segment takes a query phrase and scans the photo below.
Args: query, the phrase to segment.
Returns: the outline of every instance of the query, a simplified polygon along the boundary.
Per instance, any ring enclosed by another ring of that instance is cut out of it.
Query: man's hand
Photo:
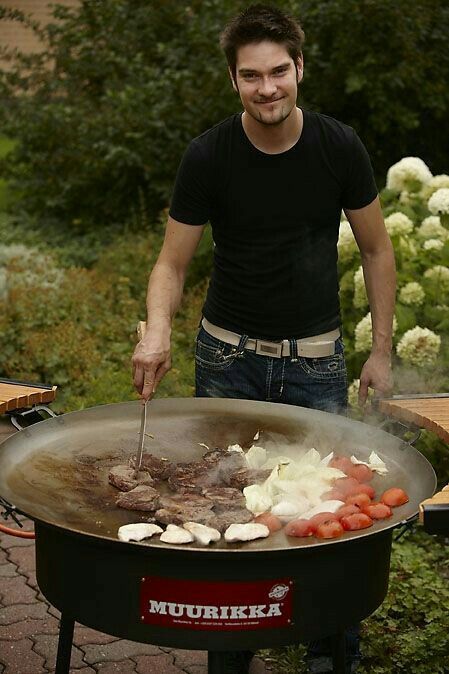
[[[393,380],[391,368],[391,358],[390,354],[382,353],[372,353],[363,366],[360,377],[360,384],[358,396],[359,405],[362,407],[366,404],[368,393],[368,387],[373,387],[376,397],[385,397],[391,394],[393,386]]]
[[[153,334],[148,333],[136,346],[132,360],[134,385],[137,391],[145,401],[151,398],[155,392],[158,385],[162,378],[171,369],[170,338],[157,336]]]

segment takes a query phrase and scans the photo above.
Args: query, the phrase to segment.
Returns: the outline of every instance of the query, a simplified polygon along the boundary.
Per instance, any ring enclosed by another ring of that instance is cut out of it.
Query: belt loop
[[[249,338],[248,335],[241,335],[240,338],[239,343],[237,347],[237,352],[240,353],[244,353],[244,350],[247,342]]]
[[[296,339],[290,339],[290,346],[291,362],[297,362],[298,360],[298,348]]]

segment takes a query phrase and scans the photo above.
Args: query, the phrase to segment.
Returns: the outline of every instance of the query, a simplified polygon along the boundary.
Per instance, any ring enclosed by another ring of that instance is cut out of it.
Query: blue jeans
[[[347,376],[344,355],[344,346],[340,337],[336,342],[335,355],[320,358],[290,357],[275,358],[257,354],[253,351],[244,350],[237,356],[238,349],[210,335],[201,327],[197,337],[195,359],[196,397],[236,398],[274,402],[296,405],[331,412],[344,413],[347,406]]]

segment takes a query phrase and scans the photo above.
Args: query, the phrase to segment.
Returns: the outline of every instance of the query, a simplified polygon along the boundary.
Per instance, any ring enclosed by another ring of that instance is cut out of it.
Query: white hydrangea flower
[[[412,204],[413,200],[409,191],[405,190],[404,190],[400,193],[399,200],[401,204],[406,206]]]
[[[354,379],[352,383],[348,386],[348,402],[351,407],[357,410],[359,408],[358,399],[358,395],[360,384],[360,379]],[[368,401],[373,397],[374,393],[373,389],[368,388]]]
[[[366,291],[362,266],[361,265],[354,274],[354,294],[353,303],[356,308],[364,308],[368,303],[368,299],[366,293]]]
[[[365,352],[370,350],[372,346],[372,326],[371,311],[365,317],[361,319],[355,328],[354,334],[355,336],[354,350],[358,352]],[[397,320],[395,316],[393,318],[392,332],[395,334],[397,327]]]
[[[358,407],[358,394],[360,383],[360,379],[354,379],[352,383],[348,386],[348,402],[351,407],[356,408]]]
[[[420,227],[416,231],[417,236],[421,239],[439,239],[443,241],[447,240],[449,236],[448,232],[442,225],[439,216],[432,215],[424,219]]]
[[[445,266],[441,265],[435,265],[424,272],[424,277],[432,281],[445,287],[449,287],[449,268]]]
[[[431,250],[439,251],[440,250],[444,247],[444,242],[439,239],[429,239],[425,241],[424,240],[423,246],[424,250],[430,251]]]
[[[435,215],[439,213],[444,214],[449,214],[449,188],[440,188],[432,194],[428,202],[428,210]]]
[[[431,172],[423,160],[417,157],[406,157],[390,167],[387,174],[387,180],[386,184],[388,189],[399,192],[406,190],[413,192],[418,190],[432,178]]]
[[[33,287],[48,288],[57,287],[61,282],[64,276],[64,272],[55,265],[55,261],[50,256],[45,254],[34,248],[29,248],[20,244],[0,245],[0,269],[3,269],[3,273],[2,292],[4,297],[8,288],[27,287]]]
[[[413,223],[408,216],[401,212],[394,212],[385,219],[386,228],[390,236],[402,235],[403,236],[410,234],[413,230]]]
[[[338,257],[341,262],[347,262],[351,260],[358,249],[350,224],[346,219],[343,219],[340,224],[339,237],[337,246],[338,250]]]
[[[415,366],[422,367],[435,363],[441,346],[441,337],[427,328],[423,328],[416,326],[404,334],[397,346],[396,350],[398,355],[403,361]]]
[[[420,284],[416,282],[409,282],[401,288],[399,295],[399,299],[403,304],[410,305],[420,305],[423,303],[425,296],[424,290]]]
[[[13,260],[18,259],[28,259],[32,254],[35,250],[27,247],[21,244],[12,244],[10,245],[0,245],[0,265],[4,266]]]
[[[440,174],[432,177],[423,187],[421,191],[421,195],[424,200],[428,201],[435,191],[441,188],[449,188],[449,175],[444,174]]]

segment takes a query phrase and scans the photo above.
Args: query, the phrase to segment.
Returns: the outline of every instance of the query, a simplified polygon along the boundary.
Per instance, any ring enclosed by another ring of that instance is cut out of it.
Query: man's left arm
[[[396,281],[396,273],[393,247],[385,227],[379,199],[377,196],[368,206],[355,210],[344,209],[361,253],[363,270],[372,319],[373,344],[370,356],[363,366],[360,377],[359,404],[364,405],[366,401],[369,387],[373,388],[376,394],[381,396],[391,394],[393,381],[391,371],[392,325],[395,303]]]

